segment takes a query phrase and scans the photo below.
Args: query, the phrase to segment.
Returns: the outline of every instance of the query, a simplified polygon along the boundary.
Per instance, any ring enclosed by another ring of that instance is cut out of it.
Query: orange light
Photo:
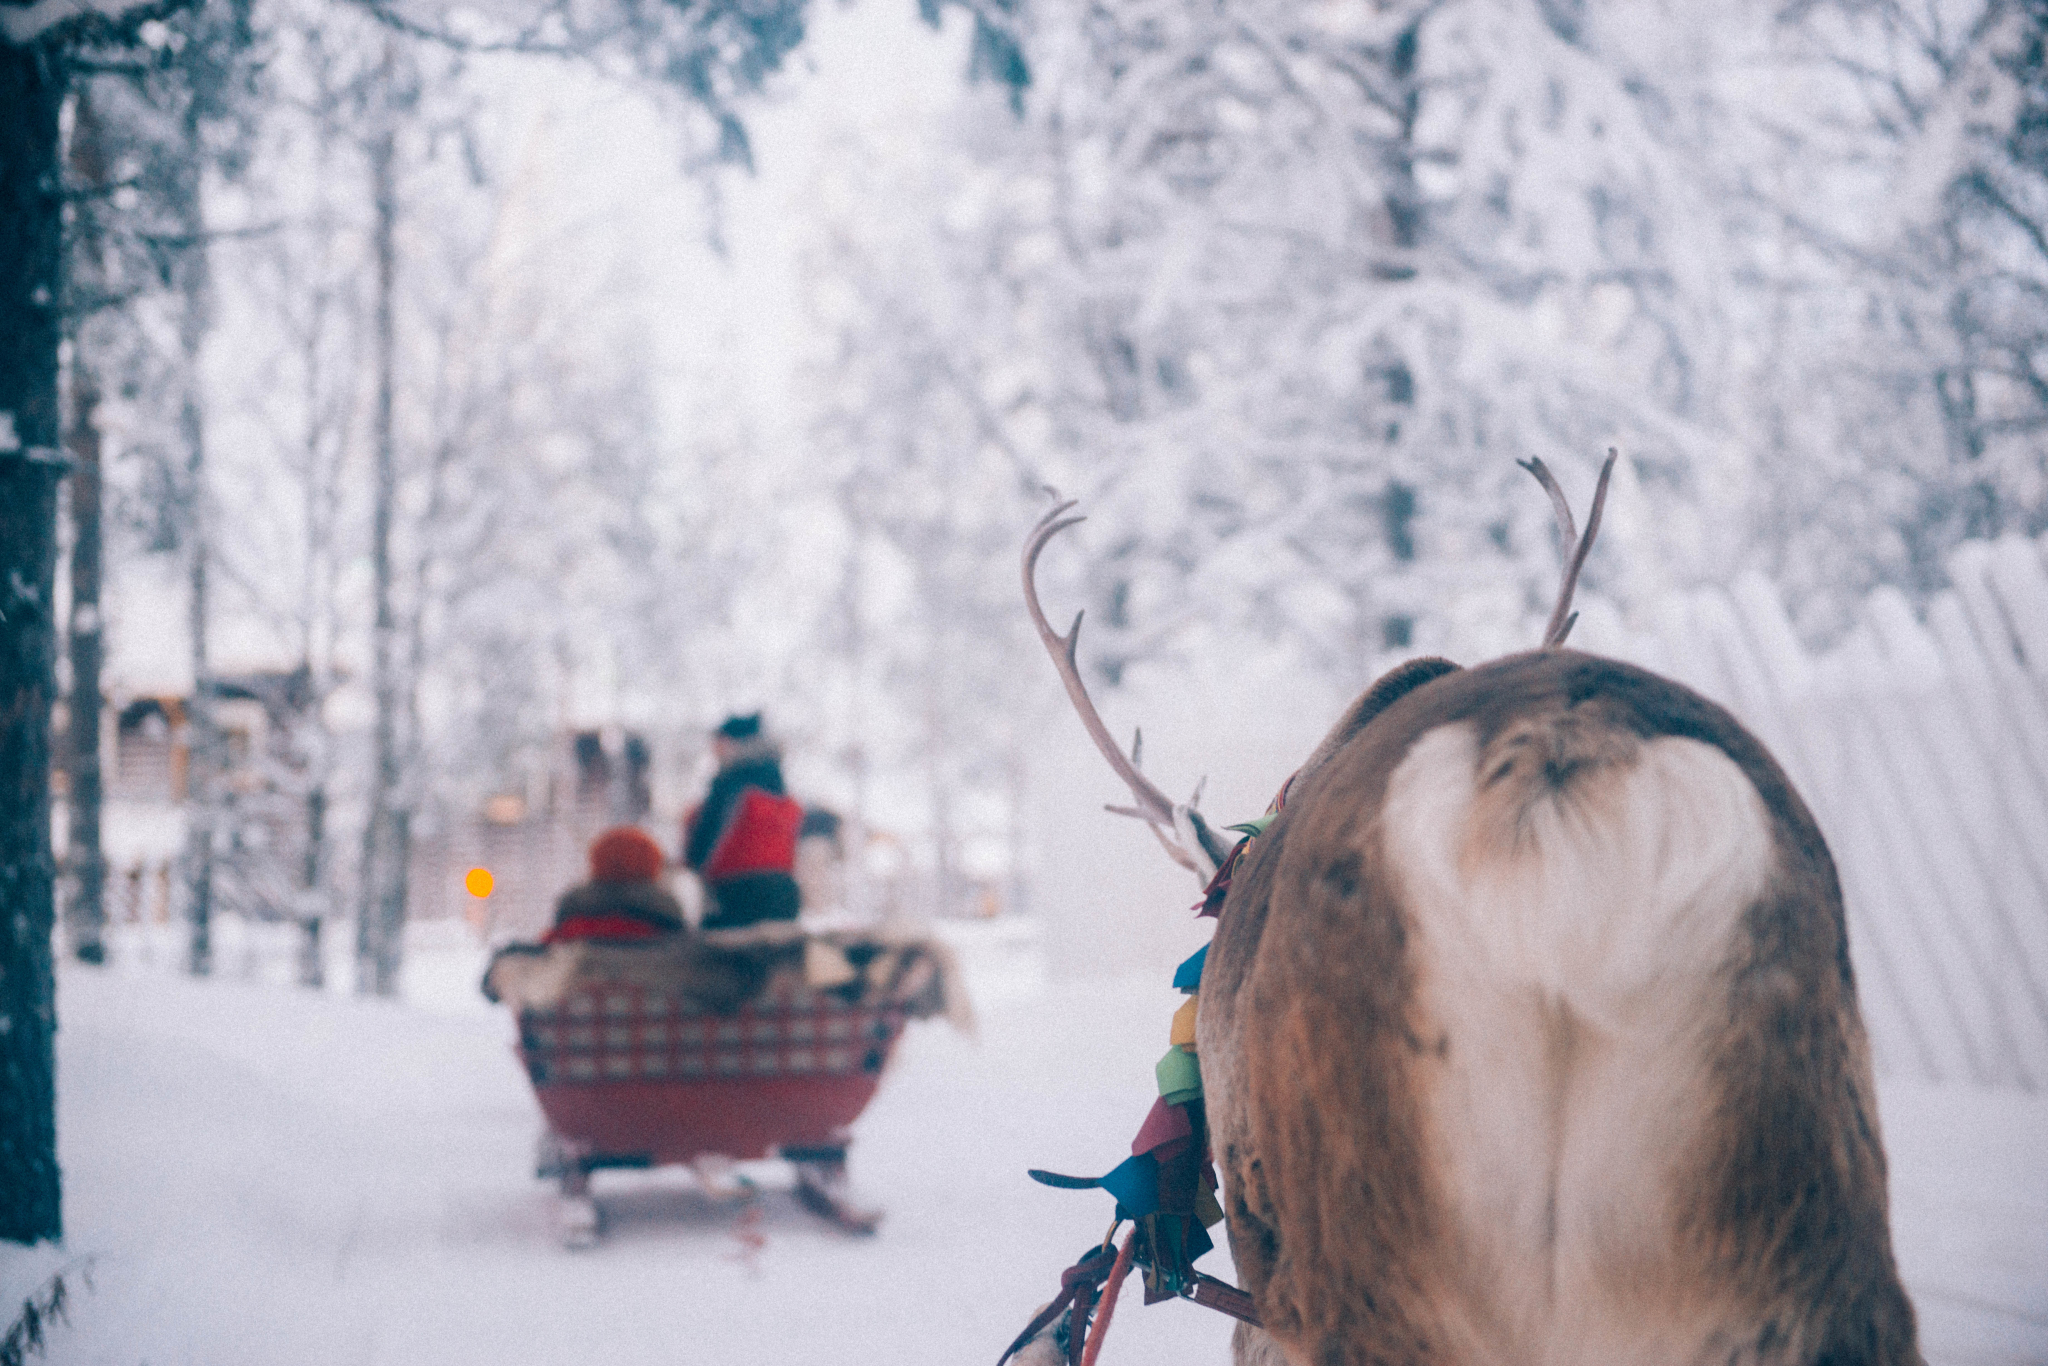
[[[464,886],[471,895],[480,899],[490,895],[494,887],[494,877],[488,869],[481,867],[474,867],[469,870],[464,879]]]

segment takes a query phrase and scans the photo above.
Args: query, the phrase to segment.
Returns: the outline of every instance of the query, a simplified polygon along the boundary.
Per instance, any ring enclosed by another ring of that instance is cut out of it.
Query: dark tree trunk
[[[101,837],[102,777],[100,757],[102,630],[100,606],[102,485],[100,433],[97,428],[98,387],[90,363],[74,337],[70,382],[73,419],[67,443],[72,460],[70,507],[73,535],[70,563],[71,602],[68,641],[72,675],[65,760],[68,772],[68,870],[73,886],[65,907],[73,952],[82,962],[101,963],[105,956],[105,866]],[[98,122],[82,89],[75,100],[70,156],[74,179],[81,187],[100,188],[108,181]],[[97,285],[97,237],[87,218],[75,248],[74,269]]]
[[[70,505],[74,536],[69,567],[72,595],[68,642],[72,676],[69,703],[69,727],[65,756],[68,780],[69,831],[68,871],[73,883],[66,908],[74,954],[85,963],[105,961],[104,859],[101,835],[102,779],[100,748],[102,639],[100,605],[101,547],[101,443],[96,424],[99,393],[89,369],[82,361],[75,361],[72,377],[73,424],[68,443],[72,461]]]
[[[209,657],[210,510],[207,489],[205,430],[200,375],[201,351],[210,321],[210,259],[206,242],[201,179],[205,152],[196,104],[186,112],[184,145],[185,161],[177,182],[180,229],[186,243],[177,260],[180,294],[179,338],[183,389],[179,430],[187,460],[185,528],[189,561],[189,627],[193,688],[187,715],[188,740],[186,902],[189,936],[187,966],[193,976],[211,973],[214,852],[221,757]]]
[[[307,793],[305,809],[306,823],[305,830],[306,848],[303,872],[305,890],[317,895],[322,887],[327,794],[324,783],[316,782]],[[304,986],[318,989],[325,985],[324,954],[321,940],[324,917],[315,913],[305,918],[298,968],[298,982]],[[317,762],[326,762],[323,754]]]
[[[1420,112],[1421,86],[1416,76],[1420,31],[1424,16],[1419,14],[1399,32],[1387,55],[1386,68],[1398,113],[1398,134],[1387,145],[1383,164],[1386,181],[1384,200],[1393,245],[1405,252],[1421,244],[1425,223],[1424,199],[1417,180],[1415,131]],[[1401,266],[1412,270],[1410,263],[1402,261]]]
[[[371,552],[374,606],[372,645],[373,765],[357,924],[357,992],[390,996],[397,988],[404,920],[409,823],[399,805],[402,770],[398,730],[401,701],[396,659],[397,633],[391,539],[397,496],[394,419],[396,226],[395,137],[386,108],[386,126],[375,135],[370,155],[375,216],[374,249],[376,275],[375,330],[374,490]],[[384,76],[390,81],[392,63],[387,59]]]
[[[56,551],[56,490],[60,473],[58,377],[61,217],[58,114],[64,80],[47,51],[0,42],[0,1238],[26,1243],[62,1236],[54,1115],[53,871],[50,844],[50,712],[55,686],[55,639],[52,605]]]

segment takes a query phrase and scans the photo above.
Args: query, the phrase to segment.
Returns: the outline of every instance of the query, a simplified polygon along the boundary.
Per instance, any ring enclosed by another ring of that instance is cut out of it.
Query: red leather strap
[[[1197,1273],[1196,1281],[1186,1297],[1196,1303],[1223,1313],[1256,1327],[1261,1326],[1252,1296],[1243,1290],[1203,1273]]]
[[[1069,1325],[1070,1359],[1077,1359],[1079,1349],[1074,1344],[1086,1338],[1087,1314],[1092,1311],[1096,1288],[1111,1271],[1115,1258],[1106,1244],[1091,1251],[1062,1273],[1060,1294],[1036,1315],[999,1358],[997,1366],[1002,1366],[1072,1305],[1076,1306],[1076,1323]],[[1080,1302],[1085,1295],[1086,1309],[1082,1308]]]

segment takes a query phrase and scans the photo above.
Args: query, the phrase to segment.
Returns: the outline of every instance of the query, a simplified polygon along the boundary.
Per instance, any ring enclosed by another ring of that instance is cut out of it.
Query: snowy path
[[[936,1025],[913,1031],[855,1146],[855,1183],[890,1212],[879,1238],[855,1241],[811,1220],[778,1188],[759,1202],[760,1250],[748,1257],[735,1209],[712,1205],[677,1174],[599,1174],[608,1239],[592,1253],[564,1253],[550,1239],[547,1190],[528,1175],[536,1115],[500,1014],[466,1006],[442,1011],[308,995],[279,987],[70,970],[60,980],[61,1134],[67,1181],[68,1257],[93,1256],[94,1290],[54,1332],[48,1361],[116,1366],[278,1366],[323,1363],[918,1363],[991,1365],[999,1349],[1107,1217],[1099,1194],[1044,1191],[1023,1179],[1025,1166],[1102,1170],[1148,1102],[1150,1070],[1174,997],[1161,986],[1054,990],[985,1007],[978,1046]],[[2048,1104],[2024,1097],[1890,1088],[1885,1097],[1900,1250],[1935,1363],[2048,1362]],[[1179,1303],[1140,1311],[1132,1293],[1104,1363],[1225,1362],[1229,1321]],[[28,1266],[16,1252],[0,1268],[8,1292]]]

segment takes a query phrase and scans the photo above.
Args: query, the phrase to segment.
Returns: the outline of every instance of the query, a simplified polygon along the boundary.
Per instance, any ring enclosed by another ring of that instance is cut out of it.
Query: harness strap
[[[1069,1312],[1068,1333],[1065,1356],[1066,1366],[1081,1366],[1084,1345],[1087,1338],[1093,1313],[1099,1297],[1099,1286],[1084,1286],[1077,1289]]]
[[[1285,807],[1292,784],[1299,775],[1298,771],[1288,777],[1263,816],[1257,820],[1228,828],[1244,836],[1231,849],[1205,889],[1202,897],[1194,906],[1199,918],[1219,916],[1239,864],[1252,843],[1269,827]]]
[[[1050,1304],[1036,1315],[999,1358],[997,1366],[1002,1366],[1073,1304],[1077,1308],[1078,1332],[1070,1325],[1070,1360],[1078,1360],[1079,1347],[1074,1344],[1086,1334],[1086,1315],[1092,1312],[1096,1289],[1109,1274],[1116,1257],[1106,1243],[1092,1249],[1061,1275],[1061,1291]]]
[[[1033,1318],[1001,1355],[996,1366],[1002,1366],[1072,1306],[1074,1313],[1068,1327],[1066,1358],[1069,1366],[1093,1366],[1114,1310],[1114,1295],[1131,1268],[1138,1231],[1135,1227],[1120,1250],[1112,1256],[1110,1242],[1094,1248],[1062,1273],[1060,1294]],[[1192,1283],[1179,1297],[1257,1327],[1262,1326],[1251,1294],[1205,1273],[1196,1272]],[[1103,1311],[1092,1331],[1090,1323],[1099,1301]]]
[[[1254,1327],[1262,1326],[1257,1315],[1253,1297],[1245,1291],[1204,1273],[1197,1273],[1193,1286],[1186,1293],[1185,1297],[1200,1305],[1226,1314]]]

